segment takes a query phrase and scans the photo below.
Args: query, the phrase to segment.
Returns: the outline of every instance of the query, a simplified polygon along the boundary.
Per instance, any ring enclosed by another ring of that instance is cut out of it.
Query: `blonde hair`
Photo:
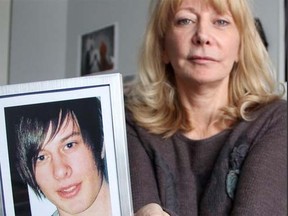
[[[176,93],[173,68],[169,65],[165,65],[162,60],[163,40],[166,31],[170,24],[171,20],[182,0],[152,0],[150,5],[151,9],[150,19],[146,31],[145,39],[140,50],[139,63],[139,72],[136,80],[134,84],[126,95],[127,103],[127,107],[132,113],[137,124],[147,129],[152,133],[157,134],[161,134],[165,137],[169,137],[179,130],[188,131],[192,129],[190,123]],[[226,119],[235,122],[240,119],[248,120],[252,111],[268,103],[280,98],[281,96],[276,93],[276,82],[273,73],[273,68],[268,54],[255,25],[253,17],[246,0],[205,0],[207,4],[211,5],[221,13],[229,10],[232,15],[240,33],[240,37],[239,62],[235,64],[230,74],[229,89],[229,105],[223,108],[223,120]]]

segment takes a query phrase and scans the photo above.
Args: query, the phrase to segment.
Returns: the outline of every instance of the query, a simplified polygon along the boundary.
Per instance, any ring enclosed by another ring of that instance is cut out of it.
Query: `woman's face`
[[[225,83],[228,84],[229,76],[234,63],[238,61],[238,55],[240,43],[240,36],[236,25],[231,14],[228,12],[224,14],[219,14],[213,7],[206,5],[200,0],[184,0],[178,9],[167,32],[166,32],[164,40],[164,49],[163,60],[166,64],[171,63],[174,70],[177,83],[183,83],[187,81],[191,84],[191,82],[201,84]]]
[[[98,172],[93,155],[92,151],[84,142],[79,126],[73,122],[72,118],[67,117],[64,122],[59,131],[51,140],[45,140],[42,150],[39,152],[35,168],[35,174],[36,180],[41,190],[49,200],[57,206],[59,212],[65,212],[71,214],[83,213],[95,204],[97,196],[101,188],[102,182],[102,175]],[[51,137],[51,125],[46,136]]]

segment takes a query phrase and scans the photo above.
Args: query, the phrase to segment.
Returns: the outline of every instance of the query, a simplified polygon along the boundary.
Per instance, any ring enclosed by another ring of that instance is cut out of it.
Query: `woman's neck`
[[[181,102],[187,114],[187,117],[191,125],[192,130],[184,134],[186,137],[194,139],[201,139],[210,137],[216,134],[229,127],[230,123],[223,124],[222,113],[221,107],[222,108],[228,105],[228,98],[227,89],[222,87],[217,88],[188,89],[190,90],[179,88],[179,93]]]

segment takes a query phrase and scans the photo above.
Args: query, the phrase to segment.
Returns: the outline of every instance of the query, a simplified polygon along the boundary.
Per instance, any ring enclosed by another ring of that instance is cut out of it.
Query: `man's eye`
[[[44,156],[46,155],[40,155],[37,157],[37,161],[44,161],[46,157]]]
[[[75,145],[75,143],[73,142],[69,142],[71,143],[67,143],[64,148],[65,149],[70,149],[74,147]]]

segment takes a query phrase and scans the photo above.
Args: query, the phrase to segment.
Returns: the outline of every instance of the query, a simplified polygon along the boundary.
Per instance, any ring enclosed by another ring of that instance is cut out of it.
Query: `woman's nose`
[[[58,157],[60,158],[53,158],[53,174],[55,178],[55,179],[59,180],[70,176],[72,172],[72,170],[69,164],[70,163],[66,161],[65,158],[64,158]]]
[[[203,21],[199,21],[197,25],[194,33],[192,39],[193,44],[198,45],[209,45],[211,43],[209,33],[209,24],[208,24]]]

